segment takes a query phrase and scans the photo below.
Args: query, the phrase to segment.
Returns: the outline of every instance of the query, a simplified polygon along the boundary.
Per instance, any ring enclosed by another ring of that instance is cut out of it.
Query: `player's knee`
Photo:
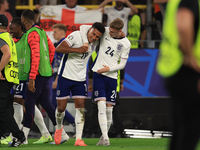
[[[85,108],[84,103],[79,103],[78,105],[77,103],[75,107],[78,108],[84,108],[84,106]]]
[[[57,108],[58,112],[60,112],[61,113],[65,111],[65,107],[60,106],[58,107]]]

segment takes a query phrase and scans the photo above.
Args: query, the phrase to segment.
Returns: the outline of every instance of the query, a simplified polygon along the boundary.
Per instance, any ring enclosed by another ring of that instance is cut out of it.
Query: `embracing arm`
[[[122,70],[125,66],[127,61],[127,59],[121,59],[120,62],[120,64],[118,64],[112,67],[106,66],[108,65],[103,65],[103,68],[102,68],[98,70],[97,71],[98,74],[107,72],[112,71]]]
[[[83,53],[87,52],[88,48],[87,46],[82,46],[78,48],[71,48],[67,42],[65,41],[63,41],[57,46],[56,51],[56,52],[64,54],[69,53]]]
[[[88,30],[93,26],[89,25],[81,25],[80,28],[81,35],[84,43],[90,43],[88,41],[87,34]]]

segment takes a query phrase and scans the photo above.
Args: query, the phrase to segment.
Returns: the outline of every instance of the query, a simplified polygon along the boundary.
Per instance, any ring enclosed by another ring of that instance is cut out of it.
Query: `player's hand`
[[[109,66],[105,65],[102,66],[105,67],[98,70],[97,71],[98,74],[105,73],[105,72],[109,72],[110,70]]]
[[[184,60],[183,64],[191,68],[197,72],[200,73],[200,68],[194,56],[184,56]]]
[[[120,91],[123,91],[124,87],[123,84],[120,84]]]
[[[55,89],[57,88],[57,82],[55,80],[52,85],[52,88]]]
[[[78,51],[78,53],[86,53],[88,50],[88,46],[81,46]]]
[[[33,93],[34,93],[36,89],[35,88],[35,80],[31,79],[29,79],[28,88],[29,91]]]
[[[88,91],[91,92],[93,91],[93,86],[91,85],[88,86]]]
[[[125,36],[124,32],[122,31],[120,31],[119,34],[120,38],[124,38]]]
[[[54,69],[52,67],[51,65],[51,67],[52,75],[54,73]]]
[[[42,5],[36,4],[35,6],[36,10],[40,10],[38,9],[42,7]]]
[[[0,80],[5,80],[5,79],[0,71]]]
[[[87,42],[86,42],[82,45],[85,46],[89,47],[89,43]]]

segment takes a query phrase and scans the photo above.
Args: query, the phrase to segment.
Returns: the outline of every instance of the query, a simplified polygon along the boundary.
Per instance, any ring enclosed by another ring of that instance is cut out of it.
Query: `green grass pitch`
[[[33,149],[38,150],[106,150],[104,149],[111,150],[167,150],[168,148],[169,138],[151,139],[146,139],[126,138],[110,138],[110,141],[111,145],[109,146],[96,146],[96,142],[97,143],[99,139],[97,138],[85,138],[83,139],[88,146],[86,147],[82,147],[74,146],[75,139],[71,139],[67,142],[60,145],[52,145],[48,143],[42,144],[31,144],[35,141],[39,139],[29,139],[28,142],[30,144],[26,145],[21,145],[21,146],[17,148],[13,148],[7,147],[9,145],[1,145],[0,149],[3,150],[11,149],[24,150],[29,150]],[[199,144],[197,150],[200,150],[200,146]]]

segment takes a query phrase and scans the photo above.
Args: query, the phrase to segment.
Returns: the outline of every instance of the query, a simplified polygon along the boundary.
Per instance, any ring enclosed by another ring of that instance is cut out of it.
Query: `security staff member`
[[[158,60],[157,70],[161,76],[165,77],[165,84],[169,93],[172,98],[172,106],[173,128],[173,136],[170,143],[170,150],[194,150],[199,140],[200,134],[200,41],[200,33],[199,18],[200,20],[199,10],[200,2],[197,0],[187,1],[189,0],[169,0],[166,10],[164,26],[163,27],[163,40],[160,46],[160,56]]]
[[[1,138],[3,131],[4,133],[5,128],[8,128],[11,132],[13,136],[14,137],[13,142],[10,146],[11,147],[18,147],[25,140],[24,133],[20,130],[19,129],[16,123],[12,113],[8,108],[9,108],[9,104],[11,104],[10,99],[10,91],[14,84],[19,84],[18,70],[18,66],[16,49],[15,44],[10,35],[7,31],[8,21],[8,20],[6,16],[1,14],[0,17],[0,136]]]

